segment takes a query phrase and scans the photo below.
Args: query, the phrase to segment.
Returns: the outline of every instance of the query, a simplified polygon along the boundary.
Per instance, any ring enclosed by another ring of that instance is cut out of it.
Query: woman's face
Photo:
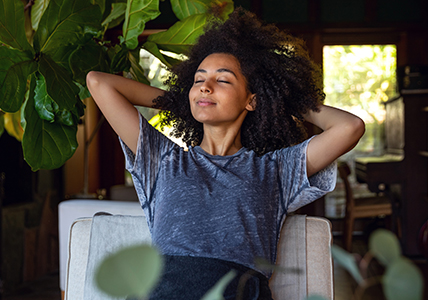
[[[252,99],[254,95],[248,91],[246,80],[241,71],[238,60],[232,54],[216,53],[206,57],[199,66],[194,76],[194,83],[189,93],[190,106],[193,117],[198,121],[205,124],[214,125],[225,125],[232,124],[239,120],[243,121],[248,111],[254,110]]]

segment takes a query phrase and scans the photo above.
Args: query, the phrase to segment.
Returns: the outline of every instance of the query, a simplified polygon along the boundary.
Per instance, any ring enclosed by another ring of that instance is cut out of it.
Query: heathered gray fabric
[[[136,156],[121,140],[126,159],[126,168],[131,173],[140,202],[146,214],[154,245],[164,254],[206,257],[232,261],[255,269],[254,258],[261,257],[275,264],[277,243],[281,226],[286,214],[295,210],[315,200],[334,189],[336,178],[336,164],[331,165],[308,180],[306,173],[306,148],[309,140],[295,146],[275,151],[260,157],[244,147],[232,156],[212,156],[199,147],[190,147],[186,152],[151,126],[140,115],[140,133]],[[258,270],[269,276],[270,272]]]

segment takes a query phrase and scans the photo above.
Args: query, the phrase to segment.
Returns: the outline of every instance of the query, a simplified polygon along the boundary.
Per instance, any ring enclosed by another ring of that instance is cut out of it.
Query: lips
[[[213,101],[209,99],[203,98],[205,99],[201,99],[196,102],[197,105],[202,106],[213,106],[217,104]]]

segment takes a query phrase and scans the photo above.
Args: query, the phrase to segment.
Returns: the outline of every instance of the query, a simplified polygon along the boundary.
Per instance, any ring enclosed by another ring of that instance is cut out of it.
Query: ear
[[[249,103],[247,104],[246,109],[249,111],[254,111],[256,108],[256,94],[251,94],[249,99]]]

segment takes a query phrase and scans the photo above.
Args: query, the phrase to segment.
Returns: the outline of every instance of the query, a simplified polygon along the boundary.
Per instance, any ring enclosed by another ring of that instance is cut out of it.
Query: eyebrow
[[[236,74],[231,70],[226,68],[221,68],[216,70],[216,73],[220,73],[225,72],[232,74],[235,78],[237,78]],[[206,73],[208,72],[204,69],[198,69],[195,73],[195,74],[198,73]]]

